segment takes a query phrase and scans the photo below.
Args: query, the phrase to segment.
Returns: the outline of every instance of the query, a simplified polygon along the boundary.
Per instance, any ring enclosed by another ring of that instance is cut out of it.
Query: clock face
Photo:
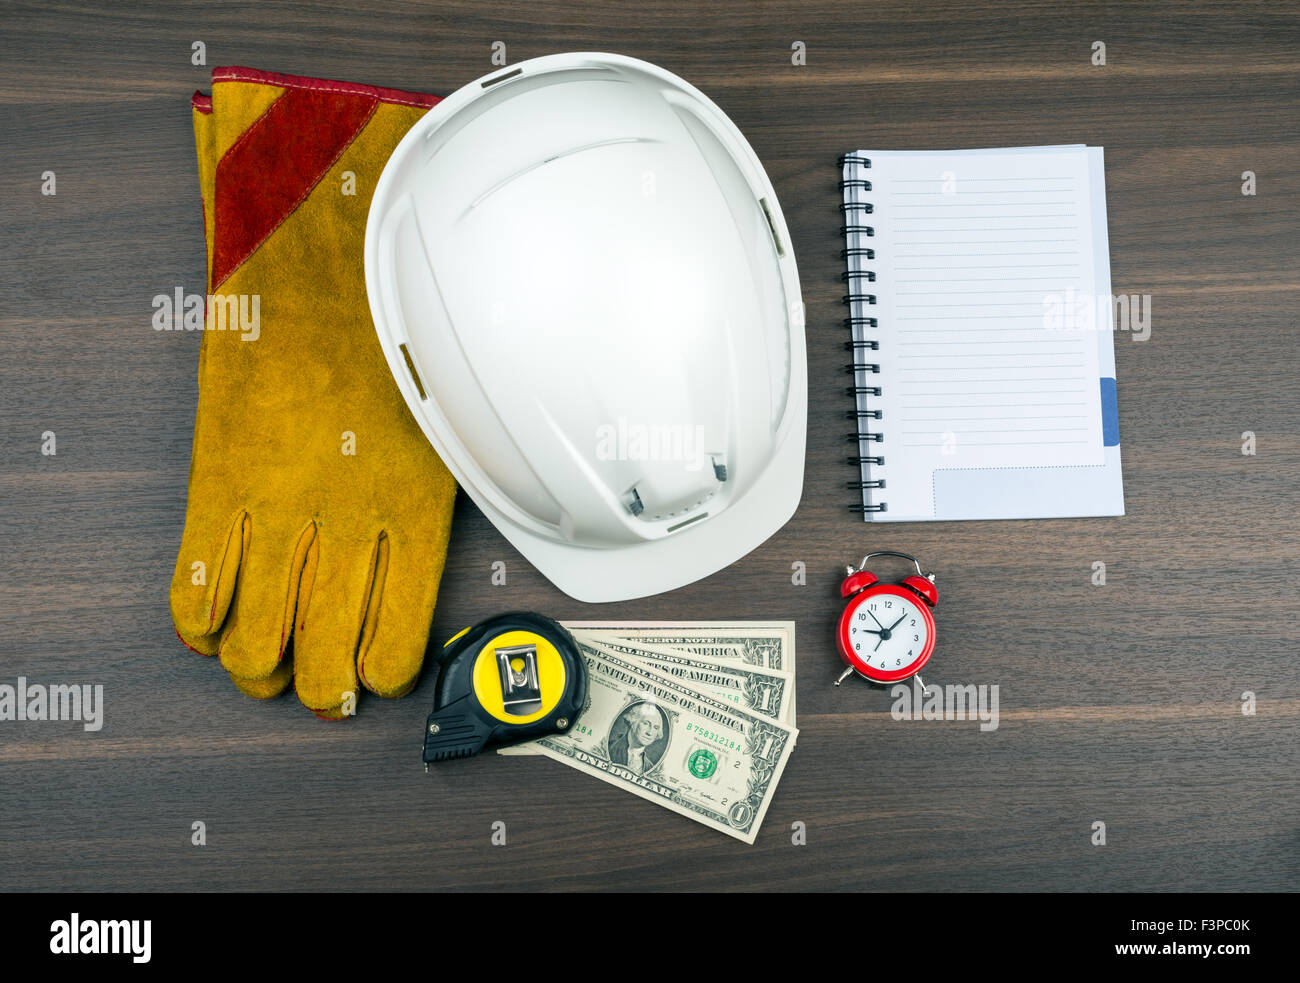
[[[923,667],[933,648],[935,631],[933,618],[924,602],[912,592],[894,585],[877,585],[852,598],[842,620],[840,643],[852,667],[873,679],[886,682],[906,678]]]

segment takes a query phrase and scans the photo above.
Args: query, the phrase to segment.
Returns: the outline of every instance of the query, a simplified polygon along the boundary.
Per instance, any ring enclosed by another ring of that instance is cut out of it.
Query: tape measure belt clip
[[[537,650],[535,644],[504,646],[495,650],[501,681],[504,707],[507,713],[518,716],[528,715],[542,709],[543,704],[537,666]]]

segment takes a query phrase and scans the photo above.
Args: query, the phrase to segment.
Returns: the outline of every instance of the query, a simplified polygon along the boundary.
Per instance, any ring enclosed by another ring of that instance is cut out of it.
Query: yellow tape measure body
[[[474,754],[486,744],[508,744],[564,731],[571,727],[586,700],[587,669],[570,634],[559,624],[532,612],[502,615],[457,633],[445,645],[434,711],[426,721],[424,751],[425,764]]]

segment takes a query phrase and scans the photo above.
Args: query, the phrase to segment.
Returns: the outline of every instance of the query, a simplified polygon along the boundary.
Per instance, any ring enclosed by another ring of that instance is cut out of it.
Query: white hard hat
[[[366,283],[374,322],[392,373],[413,415],[459,483],[505,537],[561,590],[584,602],[623,600],[670,590],[713,573],[754,549],[791,518],[801,495],[806,425],[806,361],[800,288],[786,224],[770,182],[747,141],[718,107],[690,84],[646,62],[611,54],[571,53],[529,60],[465,86],[430,110],[399,143],[377,185],[365,234]]]

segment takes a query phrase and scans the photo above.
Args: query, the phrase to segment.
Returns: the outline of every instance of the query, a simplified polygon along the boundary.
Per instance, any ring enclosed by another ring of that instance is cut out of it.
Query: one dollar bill
[[[575,637],[672,676],[707,693],[760,711],[792,725],[796,723],[794,668],[795,622],[565,622]],[[521,756],[538,753],[529,743],[498,749],[500,755]]]
[[[613,636],[631,643],[670,648],[680,654],[689,655],[715,665],[735,663],[794,674],[796,624],[792,621],[738,622],[588,622],[566,622],[569,630],[591,632],[603,640]],[[796,719],[794,687],[789,695],[786,719],[793,724]]]
[[[576,628],[573,633],[576,639],[634,662],[646,663],[653,669],[676,678],[706,693],[766,716],[789,723],[794,723],[791,711],[794,693],[794,678],[792,673],[766,669],[747,664],[739,658],[710,661],[663,646],[643,644],[639,641],[587,632]]]
[[[707,661],[740,660],[746,664],[779,671],[795,672],[795,622],[620,622],[574,621],[563,623],[572,631],[592,631],[604,636],[616,636],[635,642],[671,647],[685,654],[692,654]]]
[[[788,724],[716,698],[647,665],[577,640],[588,669],[588,700],[579,718],[570,731],[521,745],[743,841],[753,843],[793,747],[798,730]]]

